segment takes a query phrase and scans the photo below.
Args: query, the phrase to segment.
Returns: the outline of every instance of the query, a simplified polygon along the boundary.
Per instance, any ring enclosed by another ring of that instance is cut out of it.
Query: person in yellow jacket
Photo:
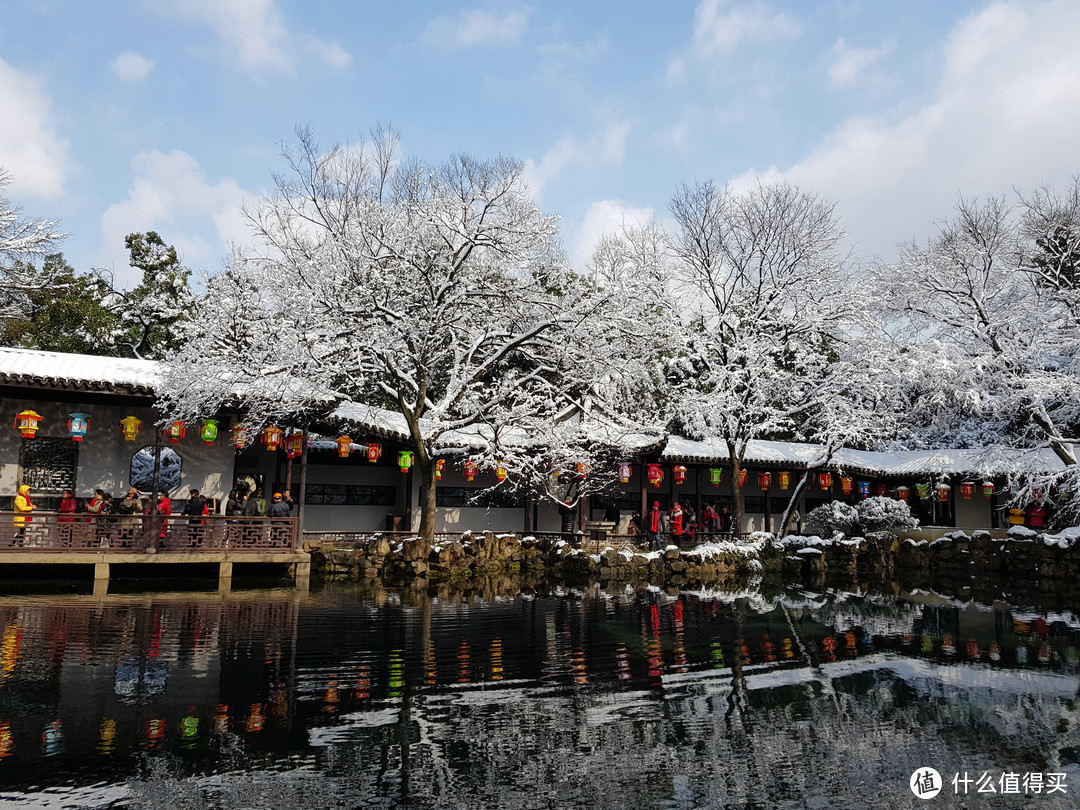
[[[30,485],[23,485],[19,487],[18,493],[14,500],[13,508],[16,513],[14,520],[14,524],[17,529],[23,529],[28,519],[28,515],[37,507],[32,503],[29,496],[30,490]]]

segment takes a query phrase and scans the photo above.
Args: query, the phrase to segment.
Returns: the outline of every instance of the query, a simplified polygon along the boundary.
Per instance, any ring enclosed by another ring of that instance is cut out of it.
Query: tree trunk
[[[731,515],[732,523],[731,530],[733,538],[737,541],[740,537],[741,533],[742,508],[741,489],[741,460],[736,453],[732,452],[730,456],[732,460],[732,494],[733,492]]]
[[[420,476],[419,505],[421,510],[420,526],[418,536],[429,544],[433,544],[435,527],[436,505],[435,470],[435,462],[427,453],[425,449],[421,448],[417,452],[417,461],[415,466]]]
[[[794,510],[798,500],[807,487],[811,474],[811,470],[807,469],[797,482],[791,495],[778,526],[777,537],[783,536],[787,529],[791,514]]]

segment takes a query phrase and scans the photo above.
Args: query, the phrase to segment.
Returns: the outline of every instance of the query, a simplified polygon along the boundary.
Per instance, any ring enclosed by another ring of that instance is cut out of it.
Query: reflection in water
[[[793,590],[766,597],[760,592],[565,591],[487,594],[400,592],[336,585],[311,595],[285,591],[171,595],[0,598],[0,801],[59,802],[82,807],[167,807],[182,795],[190,807],[408,806],[423,807],[824,807],[917,806],[907,782],[914,770],[933,766],[945,776],[995,774],[1062,774],[1067,791],[1038,795],[1038,808],[1080,805],[1080,725],[1076,712],[1080,672],[1080,619],[1068,611],[960,602],[927,592],[902,595]],[[964,806],[950,783],[935,806]]]

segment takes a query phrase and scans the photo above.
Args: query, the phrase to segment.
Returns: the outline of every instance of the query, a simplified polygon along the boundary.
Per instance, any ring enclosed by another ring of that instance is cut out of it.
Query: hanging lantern
[[[22,438],[34,438],[36,432],[39,428],[39,424],[43,417],[31,410],[25,410],[17,414],[14,424],[14,428],[20,431]]]
[[[909,497],[910,489],[905,486],[899,486],[896,490],[896,494],[898,499],[902,501],[908,501]]]
[[[887,484],[882,483],[877,483],[875,490],[877,496],[882,497],[886,496],[888,492]]]
[[[920,483],[915,486],[917,497],[921,499],[928,499],[930,492],[929,484],[925,483]]]
[[[764,491],[769,489],[771,485],[771,481],[772,477],[770,472],[761,472],[758,476],[758,480],[759,488]]]
[[[632,474],[632,468],[630,463],[625,461],[620,461],[617,466],[619,479],[620,479],[621,483],[628,483]]]
[[[590,469],[590,465],[586,463],[582,462],[577,462],[575,465],[575,469],[580,479],[584,479],[588,473]]]
[[[284,439],[284,447],[287,458],[291,459],[296,458],[301,456],[303,452],[303,432],[295,432]]]
[[[372,442],[374,443],[368,443],[365,455],[368,462],[375,463],[381,458],[382,449],[381,444]]]
[[[141,432],[142,426],[142,421],[133,416],[128,416],[119,421],[120,429],[120,434],[125,441],[135,441]]]
[[[960,488],[961,495],[965,499],[969,499],[973,497],[975,490],[975,482],[967,481],[961,483]]]
[[[712,486],[719,486],[722,480],[723,471],[722,468],[710,468],[709,472],[710,478],[710,482]]]
[[[675,466],[673,469],[674,480],[675,484],[681,484],[685,483],[687,471],[687,466],[679,464]]]
[[[990,481],[984,481],[982,484],[982,493],[984,498],[993,498],[995,491],[995,485]]]
[[[411,451],[399,451],[398,456],[398,465],[401,472],[406,473],[410,470],[413,464],[414,453]]]
[[[778,474],[778,483],[781,490],[784,491],[788,490],[790,483],[790,473],[787,471],[780,471]]]
[[[204,445],[211,446],[215,443],[218,437],[219,427],[219,421],[214,419],[206,419],[200,426],[199,435]]]
[[[819,474],[819,484],[821,489],[825,491],[830,490],[832,485],[832,478],[831,473],[825,472]]]
[[[851,477],[843,476],[840,480],[841,485],[841,489],[844,495],[850,495],[852,491],[853,487],[853,480]]]
[[[860,480],[858,483],[859,494],[861,498],[866,498],[869,496],[870,486],[870,482]]]
[[[85,436],[88,431],[90,415],[83,413],[70,413],[67,428],[74,442],[82,442]]]
[[[338,449],[338,456],[341,458],[346,458],[350,456],[353,443],[352,438],[344,435],[337,437],[334,441]]]
[[[477,475],[478,469],[478,463],[472,460],[467,460],[464,464],[464,471],[467,481],[473,481]]]
[[[660,464],[654,463],[647,465],[647,477],[650,484],[658,489],[664,478],[663,471]]]
[[[748,475],[748,471],[745,469],[740,469],[739,474],[739,488],[745,487],[747,481]]]
[[[507,470],[503,462],[498,462],[495,468],[496,477],[499,482],[501,482],[505,480],[507,476]]]
[[[942,502],[950,500],[951,487],[943,483],[937,485],[936,489],[937,499]]]
[[[445,459],[439,458],[441,459],[436,460],[434,469],[435,475],[435,480],[441,480],[443,472],[445,465]]]
[[[272,452],[277,450],[281,445],[283,438],[283,431],[273,425],[271,425],[264,429],[261,435],[261,439],[267,450]]]
[[[186,426],[184,422],[180,420],[175,420],[164,428],[164,433],[168,443],[173,444],[177,443],[186,436]]]
[[[238,423],[230,429],[231,440],[234,447],[239,450],[243,449],[248,445],[250,433],[248,428],[240,423]]]

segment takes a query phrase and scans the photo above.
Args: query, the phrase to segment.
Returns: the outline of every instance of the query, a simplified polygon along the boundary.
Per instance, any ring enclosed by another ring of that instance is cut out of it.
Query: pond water
[[[799,588],[690,591],[571,589],[490,581],[464,589],[445,586],[433,593],[330,583],[310,592],[276,589],[113,595],[25,595],[0,597],[0,805],[15,807],[249,808],[350,807],[479,808],[644,808],[1080,807],[1080,619],[1067,610],[1020,604],[963,602],[935,592],[873,592]]]

